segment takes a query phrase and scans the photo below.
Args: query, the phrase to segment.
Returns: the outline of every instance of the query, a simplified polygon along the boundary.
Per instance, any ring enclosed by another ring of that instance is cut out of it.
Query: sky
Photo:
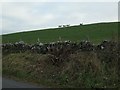
[[[71,26],[75,25],[79,25],[80,23],[87,24],[105,22],[117,22],[118,20],[118,3],[117,1],[113,2],[86,2],[80,2],[76,1],[76,2],[69,1],[63,2],[64,1],[56,2],[54,1],[48,2],[48,0],[46,0],[42,2],[37,2],[29,0],[32,2],[25,1],[17,2],[15,0],[11,0],[11,2],[7,0],[3,1],[5,2],[0,3],[0,24],[1,22],[0,29],[1,30],[0,34],[6,34],[18,32],[35,30],[40,29],[52,28],[56,28],[59,26],[57,25],[70,24]]]

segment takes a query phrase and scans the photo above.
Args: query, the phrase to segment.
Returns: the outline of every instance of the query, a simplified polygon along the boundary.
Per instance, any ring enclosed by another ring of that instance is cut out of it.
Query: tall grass
[[[74,88],[78,87],[83,88],[116,88],[120,87],[119,81],[118,68],[119,68],[117,56],[117,50],[113,51],[115,52],[111,51],[93,52],[94,51],[88,52],[80,52],[72,54],[71,54],[63,60],[63,62],[59,63],[61,62],[57,63],[60,65],[53,65],[53,64],[49,55],[36,54],[28,53],[30,52],[12,54],[4,55],[3,58],[3,75],[15,77],[20,79],[21,80],[26,80],[26,81],[35,83],[39,85],[43,85],[47,87],[65,87]]]

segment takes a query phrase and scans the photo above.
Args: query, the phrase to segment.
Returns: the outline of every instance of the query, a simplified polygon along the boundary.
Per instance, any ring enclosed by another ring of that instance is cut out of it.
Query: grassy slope
[[[11,77],[12,76],[21,80],[25,80],[26,81],[35,83],[39,85],[43,84],[44,86],[55,87],[74,87],[89,88],[93,87],[97,88],[101,88],[105,87],[110,88],[114,88],[120,87],[119,80],[118,67],[119,69],[117,53],[117,47],[116,49],[100,52],[94,53],[96,52],[81,52],[73,54],[70,54],[68,58],[65,59],[63,63],[59,63],[59,67],[52,64],[51,58],[46,54],[47,55],[36,54],[28,52],[22,53],[17,53],[5,55],[5,53],[2,58],[3,60],[3,75],[9,76]],[[113,31],[117,32],[117,23],[107,23],[105,24],[97,24],[81,26],[76,26],[63,29],[59,30],[57,30],[51,29],[53,30],[38,31],[22,33],[7,35],[3,36],[3,42],[7,42],[7,40],[11,41],[12,42],[18,41],[20,38],[25,41],[30,43],[34,43],[38,37],[39,35],[40,40],[46,42],[57,40],[59,35],[60,35],[65,39],[76,40],[85,39],[86,35],[89,35],[90,39],[95,42],[98,42],[102,40],[102,39],[106,39],[111,38]],[[32,33],[36,33],[36,35],[34,34]]]
[[[117,35],[118,25],[117,27],[118,23],[117,22],[113,22],[111,23],[104,23],[92,24],[80,26],[73,26],[66,28],[58,28],[50,29],[40,30],[25,32],[11,34],[3,35],[3,43],[11,42],[15,42],[21,40],[22,40],[28,43],[36,43],[37,39],[39,38],[41,42],[48,42],[57,41],[61,36],[62,40],[68,40],[77,41],[89,38],[89,39],[95,43],[97,43],[104,39],[111,39],[113,35],[115,36]]]

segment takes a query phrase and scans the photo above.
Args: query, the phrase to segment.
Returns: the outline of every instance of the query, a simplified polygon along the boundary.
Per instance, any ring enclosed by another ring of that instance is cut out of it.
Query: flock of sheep
[[[61,28],[70,27],[70,24],[66,24],[68,25],[58,25],[58,28]],[[83,25],[83,23],[80,23],[80,25]]]

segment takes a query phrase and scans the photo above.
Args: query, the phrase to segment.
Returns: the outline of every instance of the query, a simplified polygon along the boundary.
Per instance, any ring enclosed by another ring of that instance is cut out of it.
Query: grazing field
[[[12,78],[16,78],[16,79],[25,81],[48,87],[52,87],[63,88],[65,87],[70,88],[120,88],[120,77],[119,79],[120,74],[118,71],[120,67],[120,65],[118,65],[120,56],[119,57],[120,51],[120,45],[119,41],[116,41],[118,36],[117,31],[118,33],[118,25],[117,21],[112,23],[90,24],[91,25],[74,26],[65,28],[61,28],[42,30],[26,32],[3,35],[3,43],[8,43],[2,45],[2,50],[3,54],[2,61],[2,68],[3,76],[6,76]],[[46,42],[58,41],[60,36],[62,40],[80,41],[81,40],[89,39],[91,41],[85,41],[77,43],[71,42],[60,42],[45,44],[30,44],[32,43],[36,43],[38,38],[41,42],[45,43]],[[29,44],[21,43],[19,43],[15,44],[13,43],[18,41],[22,40]],[[112,41],[106,41],[105,39],[108,39]],[[100,42],[103,40],[105,40],[101,44]],[[93,43],[98,43],[100,44],[91,44]],[[13,44],[10,43],[12,42]]]
[[[16,33],[3,35],[3,38],[2,36],[3,43],[7,43],[9,42],[13,43],[21,40],[25,41],[27,43],[36,43],[39,37],[40,42],[44,43],[49,42],[57,41],[61,36],[61,40],[66,40],[77,41],[89,39],[91,41],[95,43],[98,43],[102,41],[103,40],[108,39],[106,40],[113,39],[117,38],[118,34],[117,36],[118,28],[118,22],[112,22],[110,23],[100,23],[84,25],[72,26],[64,28],[56,28],[50,29],[40,30],[25,32]]]

